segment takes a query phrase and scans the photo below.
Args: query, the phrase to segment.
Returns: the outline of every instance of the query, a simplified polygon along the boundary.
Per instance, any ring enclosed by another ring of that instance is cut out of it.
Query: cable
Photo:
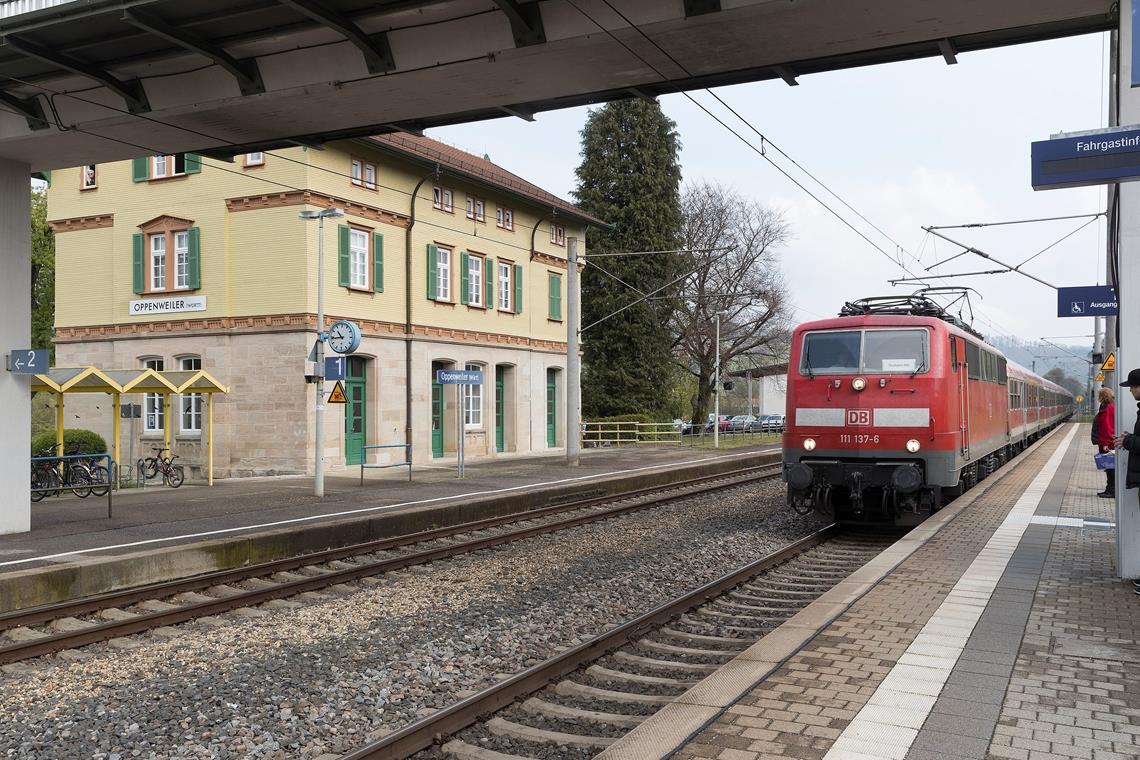
[[[955,225],[930,226],[926,229],[938,230],[945,229],[980,228],[994,226],[1001,226],[1065,220],[1088,218],[1091,217],[1094,219],[1107,215],[1107,211],[1101,212],[1060,216],[982,223],[970,223]]]

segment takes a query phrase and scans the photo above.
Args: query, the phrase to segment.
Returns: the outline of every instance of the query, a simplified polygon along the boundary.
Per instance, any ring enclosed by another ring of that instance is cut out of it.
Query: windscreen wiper
[[[814,379],[814,374],[811,366],[810,357],[810,341],[805,345],[804,362],[804,369],[807,371],[809,379]]]
[[[926,369],[925,355],[920,359],[920,363],[916,366],[915,370],[911,374],[909,378],[913,380],[916,375],[920,372]]]

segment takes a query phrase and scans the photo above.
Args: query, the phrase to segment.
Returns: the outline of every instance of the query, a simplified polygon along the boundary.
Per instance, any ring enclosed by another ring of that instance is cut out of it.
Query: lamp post
[[[324,457],[323,434],[324,390],[324,343],[325,339],[323,297],[324,239],[323,228],[325,218],[338,218],[344,216],[344,210],[335,207],[321,210],[307,210],[299,212],[299,218],[305,220],[318,219],[317,306],[317,340],[315,346],[316,373],[315,442],[314,465],[315,470],[314,483],[314,495],[322,498],[324,494]]]
[[[715,449],[719,449],[719,400],[721,387],[720,354],[720,327],[722,312],[718,311],[715,315],[715,358],[714,381],[714,418],[713,423],[714,427],[713,444]]]

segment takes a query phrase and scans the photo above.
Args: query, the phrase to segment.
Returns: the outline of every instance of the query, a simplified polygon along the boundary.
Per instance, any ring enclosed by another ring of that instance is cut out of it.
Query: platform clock
[[[362,333],[358,325],[350,321],[342,320],[333,324],[327,332],[327,343],[332,350],[341,354],[350,354],[356,351],[362,343]]]

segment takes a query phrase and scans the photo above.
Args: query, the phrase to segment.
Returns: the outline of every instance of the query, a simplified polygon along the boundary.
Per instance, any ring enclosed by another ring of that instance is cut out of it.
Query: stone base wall
[[[202,367],[230,391],[214,398],[214,476],[219,478],[313,473],[314,450],[312,441],[316,402],[314,385],[304,383],[304,364],[315,337],[312,332],[289,332],[183,335],[61,343],[57,347],[57,367],[93,365],[101,369],[139,368],[146,359],[162,358],[165,370],[178,369],[181,357],[201,357]],[[564,355],[536,350],[416,339],[412,353],[413,460],[418,463],[436,462],[431,445],[431,390],[433,362],[461,368],[470,363],[479,364],[485,371],[481,423],[466,428],[465,455],[468,459],[546,452],[546,369],[558,369],[558,399],[562,398]],[[366,443],[371,444],[403,444],[405,436],[405,342],[398,338],[366,337],[355,355],[366,359]],[[95,430],[112,443],[112,398],[103,394],[70,394],[65,397],[65,426]],[[181,431],[179,397],[173,397],[172,447],[192,478],[205,478],[207,424],[204,401],[202,433]],[[345,465],[345,406],[327,403],[324,419],[326,472],[356,468]],[[151,446],[163,445],[163,432],[144,432],[144,419],[123,420],[120,439],[121,459],[126,463],[152,454]],[[444,461],[455,457],[458,391],[455,386],[446,386],[443,420]],[[495,451],[495,369],[504,367],[504,452]],[[368,452],[368,462],[385,463],[404,461],[402,448]],[[560,447],[564,439],[563,410],[558,409],[556,441]],[[144,394],[124,395],[122,404],[133,403],[145,406]]]

